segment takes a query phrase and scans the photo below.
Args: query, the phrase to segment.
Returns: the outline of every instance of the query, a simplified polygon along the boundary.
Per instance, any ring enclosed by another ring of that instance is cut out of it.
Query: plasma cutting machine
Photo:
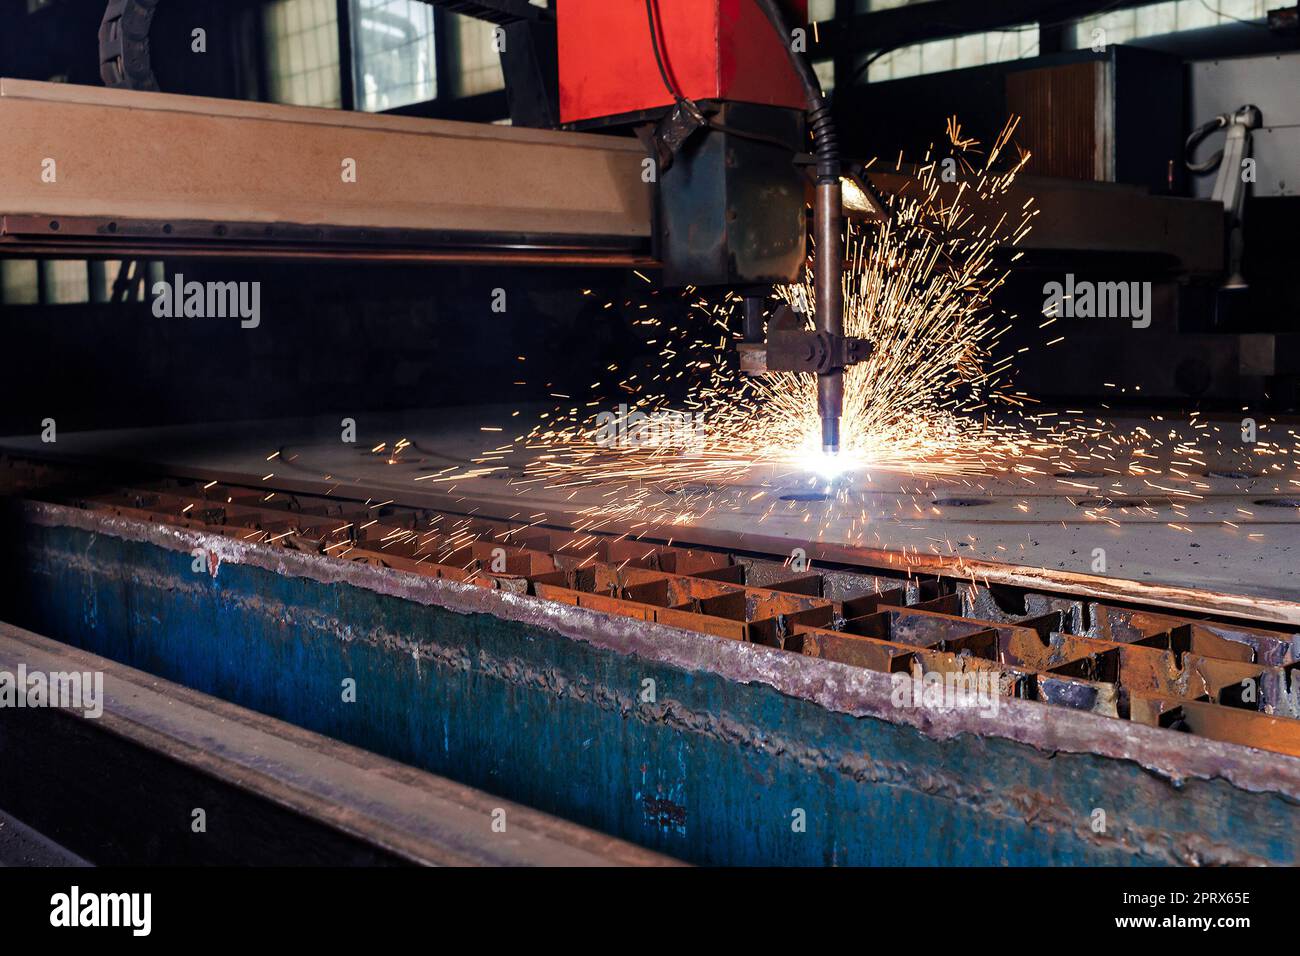
[[[779,0],[649,0],[623,3],[571,0],[562,7],[559,27],[561,116],[573,127],[632,123],[651,153],[657,180],[655,237],[668,284],[740,288],[746,291],[743,367],[748,372],[787,371],[816,374],[824,451],[838,453],[844,368],[868,356],[869,344],[844,334],[842,166],[834,122],[814,70],[801,52],[808,38],[790,28]],[[804,167],[812,174],[816,320],[813,330],[784,307],[773,317],[764,346],[761,285],[797,280],[805,261],[806,206]],[[785,4],[800,25],[807,21],[805,1]],[[805,121],[815,148],[811,157],[801,155]],[[870,197],[870,189],[858,180],[860,193]]]
[[[609,487],[522,487],[493,468],[446,486],[423,478],[481,458],[483,435],[456,412],[383,420],[399,447],[353,448],[328,419],[62,432],[55,448],[32,432],[6,440],[0,666],[107,674],[106,720],[86,721],[66,708],[0,709],[0,759],[26,772],[0,775],[0,807],[95,862],[553,861],[656,860],[532,814],[548,812],[683,859],[710,864],[1294,864],[1300,857],[1292,816],[1300,793],[1300,610],[1289,574],[1295,534],[1256,505],[1286,514],[1285,475],[1251,475],[1225,446],[1155,495],[1151,477],[1181,467],[1203,419],[1171,432],[1162,457],[1127,477],[1063,471],[1067,493],[1026,495],[1019,470],[970,484],[934,480],[925,511],[896,522],[899,499],[918,497],[916,475],[855,475],[844,508],[778,476],[755,476],[750,502],[671,526],[666,541],[636,513],[591,526]],[[504,26],[513,127],[175,96],[151,88],[147,17],[159,0],[112,0],[101,41],[107,89],[0,79],[0,256],[576,265],[662,268],[665,284],[734,290],[745,296],[744,370],[818,374],[828,447],[835,447],[839,378],[871,345],[842,335],[840,170],[821,96],[785,40],[801,5],[723,0],[561,0],[557,16],[519,0],[446,0]],[[1186,273],[1222,272],[1224,206],[1114,184],[1041,179],[1007,201],[1013,210],[1036,196],[1041,222],[1019,247],[1048,257],[1083,249],[1155,255]],[[896,677],[980,678],[999,708],[897,706]],[[766,290],[797,278],[806,260],[810,208],[819,267],[816,324],[785,308],[765,317]],[[555,105],[530,101],[510,77],[545,63],[544,36],[554,39]],[[199,792],[241,825],[202,837],[184,824]],[[1101,531],[1112,571],[1088,574],[1080,537]],[[900,163],[870,181],[897,195],[917,181]],[[482,821],[506,799],[514,837],[503,843]],[[696,492],[668,481],[647,500],[657,510]],[[864,543],[860,515],[891,532],[889,542]],[[791,837],[790,807],[811,807],[808,830]],[[1131,510],[1124,536],[1094,513]],[[796,570],[787,556],[797,542],[817,569]],[[364,690],[345,706],[334,689],[351,678]],[[1095,830],[1099,792],[1112,825]],[[972,546],[943,555],[939,537]],[[658,702],[632,696],[650,679]]]
[[[11,133],[0,146],[0,252],[129,256],[232,255],[510,263],[660,265],[665,285],[739,291],[746,297],[745,370],[816,374],[825,448],[838,450],[843,368],[867,355],[867,344],[843,335],[841,163],[834,123],[814,72],[804,56],[805,0],[564,0],[557,13],[519,0],[481,0],[444,5],[498,23],[505,41],[502,58],[515,126],[565,126],[565,130],[517,129],[173,96],[160,93],[148,57],[148,33],[159,0],[111,0],[100,31],[101,73],[109,90],[2,81],[0,117]],[[810,205],[816,249],[816,327],[786,311],[772,320],[773,335],[764,343],[763,307],[772,284],[796,281],[805,265]],[[61,157],[62,172],[55,184],[27,174],[49,157]],[[189,148],[196,142],[221,143],[220,151]]]
[[[842,296],[843,224],[842,182],[852,182],[856,215],[884,216],[872,192],[906,189],[908,172],[866,174],[840,158],[835,125],[804,53],[806,6],[801,0],[566,0],[554,12],[519,0],[429,0],[498,24],[513,127],[182,96],[158,92],[148,55],[149,22],[162,0],[110,0],[99,35],[103,88],[0,79],[0,255],[98,257],[127,260],[234,257],[301,260],[629,266],[661,269],[664,286],[735,291],[745,297],[741,369],[752,374],[783,371],[816,375],[825,450],[837,450],[844,368],[869,356],[871,344],[845,334]],[[1164,252],[1172,236],[1187,248],[1185,268],[1219,268],[1223,214],[1213,204],[1052,180],[1033,187],[1043,213],[1022,250],[1104,249],[1122,254]],[[782,308],[764,322],[770,287],[799,279],[812,231],[815,257],[815,321]],[[1134,226],[1117,235],[1111,224],[1118,209]]]
[[[878,219],[885,213],[871,191],[900,192],[912,181],[907,170],[865,172],[840,160],[834,123],[803,53],[806,4],[800,0],[565,0],[553,11],[518,0],[426,0],[498,24],[512,127],[174,95],[160,92],[149,62],[149,28],[161,0],[109,0],[99,35],[103,88],[0,79],[0,255],[141,260],[181,257],[660,267],[664,285],[738,291],[745,299],[741,369],[752,374],[787,371],[816,375],[826,449],[836,450],[844,368],[869,356],[871,344],[843,334],[841,183],[852,182],[855,213]],[[1042,213],[1018,249],[1051,257],[1067,250],[1170,257],[1179,273],[1217,273],[1224,263],[1222,205],[1147,193],[1123,185],[1042,179],[1007,199],[1012,209],[1033,197]],[[815,322],[780,308],[764,323],[771,285],[795,281],[806,263],[810,208],[816,255]]]

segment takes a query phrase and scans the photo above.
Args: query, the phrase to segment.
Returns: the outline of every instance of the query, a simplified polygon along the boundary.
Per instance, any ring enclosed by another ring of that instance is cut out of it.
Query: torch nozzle
[[[824,415],[822,419],[822,442],[823,452],[828,455],[838,455],[840,448],[840,417]]]
[[[843,274],[844,270],[844,236],[842,230],[842,193],[839,177],[819,181],[815,194],[814,229],[816,244],[815,294],[816,308],[816,328],[834,342],[841,343],[844,332]],[[838,354],[832,367],[818,374],[818,411],[821,419],[823,452],[828,455],[837,455],[840,448],[840,421],[843,409],[844,381],[843,367],[844,355]]]

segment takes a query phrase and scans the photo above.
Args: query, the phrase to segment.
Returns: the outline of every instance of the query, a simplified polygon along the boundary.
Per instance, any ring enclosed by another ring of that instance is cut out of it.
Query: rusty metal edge
[[[69,527],[188,554],[201,547],[216,557],[216,575],[222,563],[245,565],[328,584],[339,583],[464,614],[484,614],[550,630],[570,639],[687,670],[708,672],[733,681],[762,684],[830,711],[907,725],[933,739],[950,739],[965,734],[1003,738],[1050,753],[1092,754],[1131,762],[1178,785],[1189,779],[1222,779],[1243,791],[1276,793],[1300,802],[1300,758],[1200,738],[1070,709],[1015,699],[1002,701],[997,718],[981,717],[975,710],[892,708],[890,675],[756,645],[736,642],[659,624],[643,622],[502,591],[331,559],[225,537],[39,502],[22,501],[24,517],[38,526]]]
[[[1282,599],[1095,576],[1045,568],[934,554],[910,554],[867,546],[818,542],[803,546],[810,560],[918,574],[940,574],[984,583],[1063,593],[1071,596],[1142,605],[1167,612],[1172,610],[1238,618],[1263,625],[1280,624],[1300,628],[1300,602]],[[364,483],[322,482],[297,476],[291,479],[279,476],[263,481],[248,475],[216,469],[158,466],[159,470],[180,477],[251,486],[277,491],[338,497],[342,494],[383,499],[393,497],[402,506],[429,508],[488,520],[518,520],[519,499],[505,501],[464,491],[451,495],[428,490],[406,491]],[[681,547],[695,546],[766,553],[783,562],[788,556],[789,540],[746,532],[675,526],[670,529],[674,545]],[[667,537],[636,530],[633,521],[609,520],[598,532],[615,536],[626,534],[651,544]],[[583,521],[585,516],[548,505],[538,505],[546,512],[548,525]]]

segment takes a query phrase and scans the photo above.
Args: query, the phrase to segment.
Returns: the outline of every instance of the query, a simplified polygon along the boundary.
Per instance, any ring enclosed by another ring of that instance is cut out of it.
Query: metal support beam
[[[282,239],[323,247],[337,241],[383,244],[393,234],[403,243],[448,248],[463,238],[477,248],[601,250],[649,247],[651,189],[640,178],[642,150],[635,141],[589,135],[375,115],[0,79],[0,178],[1,216],[13,224],[31,216],[43,220],[42,241],[67,237],[75,219],[99,223],[87,237],[111,245],[129,233],[158,241],[273,242]],[[57,182],[43,182],[41,173],[47,157],[56,160]]]
[[[559,101],[557,32],[554,23],[531,20],[511,23],[504,27],[506,45],[500,56],[513,127],[556,128],[560,125]]]
[[[313,258],[345,257],[360,245],[381,250],[374,258],[417,258],[430,252],[495,251],[539,257],[562,253],[572,262],[649,255],[652,192],[641,178],[642,147],[631,139],[32,82],[0,81],[0,254],[59,247],[74,255],[153,256],[200,245],[215,254],[271,254],[289,244]],[[1219,203],[1150,195],[1129,186],[1028,178],[1006,199],[1013,209],[1035,195],[1043,212],[1020,248],[1027,251],[1098,250],[1125,253],[1165,252],[1178,272],[1212,273],[1222,269],[1223,217]],[[883,192],[899,191],[915,180],[902,173],[878,173],[871,183]],[[42,182],[40,172],[44,158],[57,159],[58,182]],[[340,174],[343,158],[357,160],[357,182],[344,182]],[[1118,215],[1127,225],[1120,233],[1112,227]]]
[[[350,0],[336,0],[339,43],[339,72],[341,109],[354,110],[358,108],[357,103],[354,62],[352,13]]]

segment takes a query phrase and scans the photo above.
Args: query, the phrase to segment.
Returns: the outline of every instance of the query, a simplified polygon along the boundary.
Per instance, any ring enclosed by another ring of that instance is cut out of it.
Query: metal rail
[[[232,258],[265,261],[341,261],[519,265],[603,266],[657,269],[660,263],[649,255],[649,241],[618,237],[492,234],[469,231],[395,230],[181,220],[146,220],[18,215],[0,215],[0,255],[13,255],[81,258],[107,255],[116,258]]]

